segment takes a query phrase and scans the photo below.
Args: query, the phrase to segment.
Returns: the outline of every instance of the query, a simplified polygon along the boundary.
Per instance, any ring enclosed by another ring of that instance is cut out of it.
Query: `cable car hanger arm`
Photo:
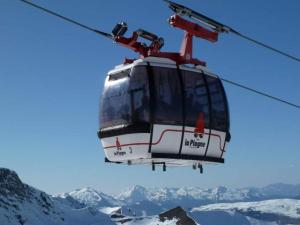
[[[214,31],[209,30],[197,24],[190,21],[186,20],[178,15],[174,15],[169,18],[169,24],[174,27],[178,28],[184,31],[184,36],[180,52],[162,52],[160,51],[164,44],[164,40],[163,38],[142,29],[133,32],[132,36],[128,38],[124,36],[127,30],[127,24],[123,22],[116,25],[112,32],[112,36],[115,42],[134,51],[139,53],[142,58],[151,56],[154,57],[168,58],[174,61],[178,64],[189,64],[206,66],[206,63],[197,59],[192,57],[193,41],[193,36],[204,39],[211,42],[216,42],[218,39],[218,33]],[[143,38],[151,42],[149,45],[145,43],[138,41],[139,37]]]
[[[230,32],[235,34],[251,42],[261,46],[269,49],[277,53],[285,56],[289,58],[298,62],[300,62],[299,58],[292,55],[286,53],[273,47],[268,45],[249,37],[238,32],[232,28],[218,22],[197,12],[196,12],[189,8],[179,4],[173,2],[169,0],[162,0],[169,4],[169,6],[175,13],[180,14],[186,15],[214,29],[218,32]],[[114,37],[110,34],[90,27],[68,18],[57,13],[35,4],[26,0],[18,0],[20,1],[45,12],[52,15],[79,26],[83,28],[111,39]]]
[[[169,0],[162,0],[165,1],[168,5],[169,3],[169,8],[177,14],[187,16],[209,27],[219,33],[232,33],[242,38],[260,46],[268,49],[272,51],[287,57],[298,62],[300,62],[300,58],[284,52],[264,43],[256,40],[237,31],[229,26],[227,26],[208,17],[187,7]]]
[[[186,20],[177,15],[171,16],[169,20],[170,25],[176,27],[185,31],[184,39],[183,40],[181,49],[179,53],[173,52],[161,52],[160,50],[164,44],[164,39],[160,37],[159,39],[156,35],[144,30],[140,29],[133,32],[131,37],[123,37],[127,30],[127,23],[120,23],[115,26],[111,33],[107,33],[90,27],[45,8],[28,1],[29,0],[20,0],[20,1],[36,8],[66,21],[72,23],[81,27],[85,29],[101,35],[113,40],[117,43],[134,51],[140,54],[142,58],[150,56],[168,58],[175,61],[179,64],[188,64],[201,65],[205,66],[206,63],[192,57],[192,40],[193,36],[207,40],[213,42],[217,41],[218,37],[218,33],[213,31],[208,30],[195,23]],[[149,45],[143,42],[138,41],[139,37],[143,38],[151,42]]]

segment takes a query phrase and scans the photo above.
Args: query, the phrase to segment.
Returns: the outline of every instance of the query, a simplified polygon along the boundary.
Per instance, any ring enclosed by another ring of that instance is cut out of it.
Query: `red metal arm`
[[[116,43],[117,43],[130,49],[136,52],[137,52],[144,57],[146,57],[149,49],[148,47],[144,45],[140,42],[137,41],[138,37],[137,33],[135,31],[132,35],[132,37],[128,38],[121,36],[117,36],[115,39]]]
[[[149,56],[157,57],[168,58],[174,61],[178,64],[188,64],[201,65],[205,66],[206,63],[197,59],[192,57],[193,49],[193,36],[198,37],[207,40],[211,42],[216,42],[218,39],[218,33],[204,28],[197,24],[184,19],[177,15],[172,15],[169,20],[170,25],[178,28],[184,30],[184,37],[182,43],[181,49],[179,53],[173,52],[160,52],[160,46],[154,40],[150,46],[138,41],[139,34],[135,31],[130,38],[128,38],[121,36],[116,36],[115,39],[116,42],[134,51],[139,53],[142,58]]]
[[[170,17],[169,21],[170,25],[181,29],[185,31],[191,35],[194,36],[207,40],[211,42],[216,42],[218,39],[218,33],[213,31],[207,30],[209,29],[204,28],[197,24],[184,19],[181,17],[177,15],[174,15]]]

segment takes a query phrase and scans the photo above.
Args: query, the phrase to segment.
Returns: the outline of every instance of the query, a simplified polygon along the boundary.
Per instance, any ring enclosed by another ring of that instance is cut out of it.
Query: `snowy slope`
[[[157,216],[153,216],[155,217],[138,218],[136,218],[127,222],[121,223],[121,222],[117,224],[130,225],[176,225],[176,224],[178,220],[174,219],[166,221],[160,221],[159,217]]]
[[[164,212],[156,216],[138,217],[134,217],[126,216],[118,214],[112,214],[111,216],[115,222],[119,225],[200,225],[194,221],[181,207],[177,207],[170,210]]]
[[[187,209],[193,207],[215,203],[220,203],[256,201],[270,199],[274,196],[277,198],[285,198],[291,196],[300,195],[300,190],[298,190],[298,185],[275,184],[260,188],[227,188],[222,186],[215,188],[184,187],[180,188],[145,188],[141,186],[135,186],[126,190],[115,196],[110,196],[90,188],[84,188],[59,196],[62,197],[70,197],[81,203],[99,210],[106,207],[120,207],[121,205],[124,214],[130,216],[134,215],[139,216],[147,216],[156,215],[163,211],[173,208],[179,205]],[[287,188],[287,193],[283,190]]]
[[[171,188],[145,188],[138,185],[115,196],[111,196],[90,188],[83,188],[69,193],[52,196],[23,183],[15,172],[0,168],[0,225],[97,225],[101,224],[110,225],[114,224],[123,225],[195,225],[194,219],[202,225],[221,225],[225,224],[236,225],[300,225],[300,200],[296,196],[300,196],[299,185],[274,184],[261,188],[249,188],[229,189],[225,187],[206,189],[195,187]],[[189,210],[189,216],[181,207],[173,208],[178,205]],[[281,199],[264,200],[275,196]],[[286,196],[294,197],[294,199],[282,199]]]
[[[161,214],[155,215],[149,217],[145,216],[139,217],[132,215],[123,215],[121,202],[110,196],[90,188],[84,188],[66,194],[51,196],[26,184],[23,183],[15,172],[7,169],[0,168],[0,225],[117,225],[197,225],[186,213],[183,209],[179,208],[172,209]],[[111,207],[118,204],[120,206]]]
[[[78,189],[69,193],[62,194],[55,197],[59,197],[64,198],[70,197],[77,200],[79,202],[91,207],[98,207],[96,208],[121,205],[123,203],[119,201],[113,198],[113,197],[98,191],[92,188],[88,187],[86,188]]]
[[[288,224],[300,224],[300,200],[290,199],[278,199],[274,200],[270,200],[254,202],[223,203],[216,204],[212,204],[194,208],[191,211],[192,216],[197,220],[201,220],[202,225],[206,225],[215,224],[213,225],[222,224],[220,221],[228,221],[223,224],[247,224],[251,225],[264,224],[275,224],[273,225],[281,224],[279,225]]]
[[[198,208],[194,208],[193,207],[192,212],[199,211],[207,211],[218,210],[227,211],[229,210],[234,211],[232,210],[238,211],[242,213],[246,213],[250,211],[255,211],[263,213],[268,213],[280,215],[289,217],[294,218],[299,218],[300,220],[300,200],[288,199],[280,199],[278,200],[271,200],[255,202],[241,202],[228,204],[228,203],[213,204],[199,207]]]
[[[123,193],[123,197],[117,199],[113,197],[97,191],[91,188],[85,188],[81,189],[68,193],[56,196],[64,198],[69,197],[74,199],[79,202],[91,207],[95,208],[101,211],[106,210],[110,207],[122,207],[122,210],[125,215],[132,216],[134,215],[137,216],[156,215],[170,208],[178,206],[173,204],[168,207],[163,207],[156,203],[152,202],[147,196],[148,190],[145,188],[140,186],[136,186],[129,191]],[[128,195],[128,198],[125,197]]]
[[[111,225],[116,224],[111,221],[110,217],[94,209],[82,205],[74,200],[67,199],[65,200],[52,197],[43,192],[22,183],[17,174],[11,170],[0,168],[0,224],[3,225],[78,225],[83,225],[90,224],[88,225],[104,224]]]

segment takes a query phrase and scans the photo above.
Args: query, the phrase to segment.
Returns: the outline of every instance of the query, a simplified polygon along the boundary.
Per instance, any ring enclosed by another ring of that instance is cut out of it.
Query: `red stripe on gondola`
[[[155,145],[159,144],[161,142],[163,135],[167,132],[182,132],[182,130],[171,129],[168,129],[164,130],[161,134],[157,142],[152,143],[152,146]],[[141,143],[137,143],[123,144],[118,147],[123,147],[137,145],[148,145],[151,143],[147,142],[139,142]],[[223,153],[224,149],[222,149],[221,143],[221,139],[220,135],[211,133],[210,135],[213,136],[218,137],[220,142],[220,149]],[[118,146],[114,145],[112,146],[103,147],[105,148],[103,149],[115,148]],[[191,131],[185,130],[185,132],[190,133],[194,133],[194,131]],[[208,133],[203,133],[208,135],[210,134]]]

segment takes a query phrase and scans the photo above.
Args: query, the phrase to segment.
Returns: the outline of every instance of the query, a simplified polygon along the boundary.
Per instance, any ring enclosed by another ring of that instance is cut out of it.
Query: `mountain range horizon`
[[[224,188],[229,189],[246,189],[246,188],[250,189],[254,188],[255,189],[265,188],[272,187],[286,186],[287,187],[300,186],[300,182],[298,183],[292,183],[282,182],[278,181],[278,182],[271,183],[266,185],[262,185],[256,186],[255,185],[249,186],[233,187],[229,187],[225,185],[218,185],[210,187],[202,187],[198,185],[188,186],[152,186],[148,187],[143,185],[134,185],[123,188],[121,191],[126,191],[134,189],[140,189],[140,188],[149,190],[162,189],[171,189],[192,188],[197,188],[205,190],[214,189],[220,189]],[[92,189],[99,192],[105,193],[112,196],[118,195],[119,192],[109,192],[101,190],[101,187],[97,187],[90,185],[86,186],[84,186],[76,188],[70,191],[54,193],[53,195],[68,193],[74,191],[78,191],[84,189]]]
[[[150,225],[155,224],[164,225],[187,224],[178,221],[187,221],[193,225],[217,225],[227,221],[223,224],[269,225],[300,224],[300,185],[278,183],[259,188],[228,188],[221,186],[214,188],[185,187],[179,188],[146,188],[140,185],[136,185],[115,195],[109,195],[90,187],[86,187],[62,194],[50,195],[22,182],[16,172],[0,167],[0,223],[12,225],[40,224],[53,225],[61,224],[70,225],[99,224],[134,225],[141,224]]]

